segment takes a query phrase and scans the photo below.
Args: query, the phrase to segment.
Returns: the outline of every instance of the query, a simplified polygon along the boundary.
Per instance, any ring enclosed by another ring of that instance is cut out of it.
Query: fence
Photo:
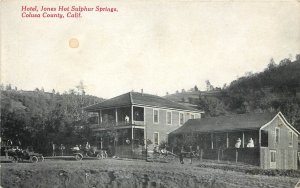
[[[259,153],[259,148],[228,148],[226,149],[210,149],[202,150],[203,154],[203,159],[208,159],[222,161],[229,161],[242,162],[253,165],[259,166],[259,160],[260,162]]]

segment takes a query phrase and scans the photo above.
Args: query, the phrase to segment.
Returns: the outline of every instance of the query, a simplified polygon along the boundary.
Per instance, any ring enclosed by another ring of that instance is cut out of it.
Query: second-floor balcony
[[[90,125],[91,128],[96,129],[101,129],[105,128],[106,129],[108,128],[134,126],[144,126],[144,108],[140,107],[130,106],[126,107],[114,108],[109,109],[99,110],[99,111],[95,117],[94,122],[94,124]]]

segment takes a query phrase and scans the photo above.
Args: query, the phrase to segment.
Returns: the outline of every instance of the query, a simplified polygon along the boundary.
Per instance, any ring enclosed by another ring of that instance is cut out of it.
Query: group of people
[[[187,153],[189,156],[190,160],[190,164],[192,164],[193,160],[193,157],[196,156],[197,156],[199,160],[200,154],[200,148],[198,145],[195,153],[192,149],[192,147],[191,145],[189,149],[191,150],[188,152],[187,152],[184,150],[184,146],[183,148],[182,146],[179,154],[179,159],[181,164],[184,164],[184,157]]]
[[[250,138],[246,146],[248,148],[253,148],[254,146],[254,142],[252,138]],[[235,143],[235,148],[240,148],[242,142],[240,138],[238,138],[236,144]]]
[[[59,144],[61,145],[57,147],[58,146],[54,143],[52,143],[52,156],[56,156],[57,150],[59,150],[61,155],[62,156],[63,156],[66,149],[66,148],[63,144]],[[71,148],[72,151],[78,151],[84,149],[89,150],[91,147],[89,143],[87,142],[85,146],[85,148],[81,148],[83,147],[80,145],[76,145],[76,146]]]
[[[62,143],[58,148],[56,144],[52,143],[52,156],[56,156],[56,151],[59,150],[61,154],[62,157],[64,154],[65,149],[66,149],[64,145]]]

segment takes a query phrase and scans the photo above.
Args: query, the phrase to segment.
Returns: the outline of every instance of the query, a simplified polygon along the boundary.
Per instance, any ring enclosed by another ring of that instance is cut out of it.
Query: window
[[[261,147],[268,147],[268,131],[266,130],[261,130]]]
[[[140,107],[138,107],[134,106],[133,109],[133,120],[136,121],[144,121],[144,108]]]
[[[193,114],[191,114],[191,119],[195,119],[195,115]]]
[[[272,150],[274,151],[270,151],[270,156],[271,162],[276,162],[276,151]]]
[[[289,146],[292,147],[293,145],[293,132],[291,131],[288,132]]]
[[[153,121],[154,123],[158,123],[159,121],[159,111],[155,109],[153,111]]]
[[[172,112],[171,111],[167,111],[167,124],[170,125],[172,124]]]
[[[279,141],[280,132],[279,128],[276,127],[275,130],[275,143],[277,143],[278,145]]]
[[[153,136],[154,144],[155,145],[159,145],[159,133],[158,132],[154,132]]]
[[[179,113],[179,121],[180,125],[183,125],[184,121],[184,114],[183,113]]]

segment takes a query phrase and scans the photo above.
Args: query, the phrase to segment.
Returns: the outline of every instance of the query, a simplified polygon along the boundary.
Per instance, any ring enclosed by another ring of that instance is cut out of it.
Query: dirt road
[[[45,161],[41,163],[34,163],[1,164],[1,184],[3,188],[12,187],[18,187],[31,188],[35,187],[48,188],[64,188],[68,187],[105,188],[138,187],[144,188],[185,187],[205,188],[208,187],[229,187],[227,188],[241,187],[245,188],[262,187],[270,188],[287,187],[287,188],[294,187],[299,178],[285,177],[279,177],[251,175],[240,172],[227,171],[216,169],[197,167],[197,164],[180,164],[176,161],[169,163],[164,163],[124,160],[106,159],[104,160],[72,161]]]

